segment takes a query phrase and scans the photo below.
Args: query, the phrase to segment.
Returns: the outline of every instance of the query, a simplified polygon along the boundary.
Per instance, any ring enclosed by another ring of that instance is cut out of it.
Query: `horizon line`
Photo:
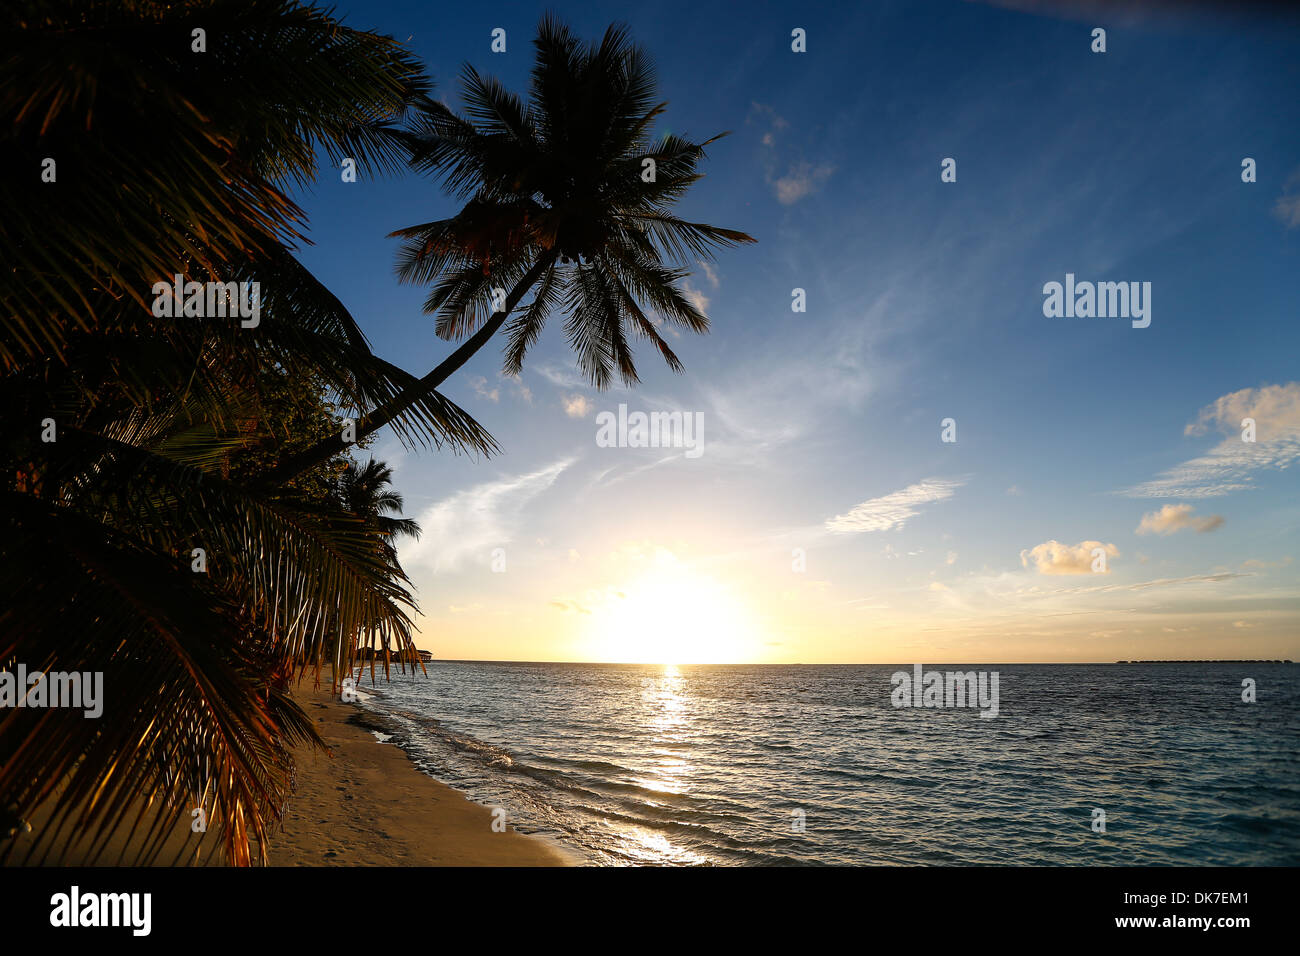
[[[854,662],[753,662],[675,663],[648,661],[529,660],[507,659],[433,658],[421,663],[462,663],[555,664],[609,666],[698,667],[804,667],[827,666],[841,667],[860,666],[915,666],[918,661]],[[1221,658],[1207,659],[1158,659],[1059,661],[1015,661],[1001,660],[979,661],[933,661],[921,666],[987,665],[992,664],[1011,666],[1074,666],[1179,663],[1275,663],[1294,664],[1294,660],[1277,658],[1231,659]]]

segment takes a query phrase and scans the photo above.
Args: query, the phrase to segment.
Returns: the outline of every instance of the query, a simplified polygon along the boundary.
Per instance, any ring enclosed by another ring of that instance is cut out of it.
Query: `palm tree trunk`
[[[514,287],[507,297],[503,310],[493,314],[488,321],[441,363],[417,382],[359,420],[354,437],[359,441],[388,424],[430,390],[438,386],[466,363],[498,330],[526,293],[537,281],[558,256],[558,252],[548,252],[540,257]],[[349,446],[339,434],[323,440],[282,462],[269,472],[260,483],[266,486],[282,483],[344,451]]]

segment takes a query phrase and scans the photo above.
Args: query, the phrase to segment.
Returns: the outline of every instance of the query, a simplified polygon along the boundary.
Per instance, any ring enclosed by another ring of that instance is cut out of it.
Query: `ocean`
[[[361,682],[366,707],[390,718],[393,738],[423,771],[490,807],[504,809],[510,827],[544,837],[583,863],[599,865],[1300,865],[1300,666],[1266,663],[1095,665],[926,665],[926,670],[998,672],[998,715],[990,719],[975,707],[894,707],[892,675],[913,665],[705,666],[433,662],[424,675]],[[1244,678],[1255,681],[1255,703],[1242,702]]]

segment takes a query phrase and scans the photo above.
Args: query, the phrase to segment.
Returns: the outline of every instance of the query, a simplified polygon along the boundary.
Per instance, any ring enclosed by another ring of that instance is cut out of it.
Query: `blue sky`
[[[396,466],[398,486],[427,533],[401,555],[420,592],[420,646],[454,658],[709,661],[1028,661],[1300,656],[1297,471],[1300,454],[1300,99],[1300,34],[1265,27],[1141,15],[1054,17],[981,3],[779,4],[633,4],[511,5],[454,10],[396,2],[339,6],[351,24],[410,40],[449,104],[459,105],[456,76],[464,61],[525,92],[536,22],[550,8],[589,40],[619,20],[654,57],[668,110],[658,127],[701,139],[723,130],[681,215],[750,232],[759,243],[727,252],[688,281],[712,320],[712,333],[671,340],[687,371],[675,376],[642,347],[640,388],[599,393],[583,384],[554,317],[518,381],[500,377],[500,346],[487,347],[443,389],[491,431],[505,451],[489,460],[405,451],[386,433],[370,449]],[[420,308],[427,290],[396,284],[391,230],[455,214],[432,181],[409,175],[345,184],[328,168],[302,201],[314,243],[299,256],[352,310],[380,354],[421,375],[451,351]],[[1069,273],[1081,280],[1151,282],[1151,326],[1134,329],[1126,318],[1045,318],[1042,286]],[[702,414],[704,451],[597,447],[597,413],[618,407]],[[1240,419],[1258,418],[1257,442],[1240,441]],[[493,28],[507,30],[507,53],[489,51]],[[807,30],[807,53],[791,52],[793,28]],[[956,159],[957,182],[940,182],[943,158]],[[1106,28],[1106,53],[1091,52],[1093,27]],[[792,288],[806,290],[807,312],[791,312]],[[1257,182],[1242,183],[1242,158],[1256,160]],[[940,441],[942,419],[956,420],[956,442]],[[1105,572],[1092,570],[1092,545],[1108,553]]]

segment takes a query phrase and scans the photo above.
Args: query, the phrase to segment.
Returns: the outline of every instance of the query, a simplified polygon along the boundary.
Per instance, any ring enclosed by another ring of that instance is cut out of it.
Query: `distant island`
[[[1265,659],[1251,660],[1209,659],[1190,659],[1188,660],[1122,660],[1115,663],[1120,664],[1175,664],[1198,663],[1241,664],[1274,663],[1281,663],[1292,664],[1292,660],[1269,660]]]

